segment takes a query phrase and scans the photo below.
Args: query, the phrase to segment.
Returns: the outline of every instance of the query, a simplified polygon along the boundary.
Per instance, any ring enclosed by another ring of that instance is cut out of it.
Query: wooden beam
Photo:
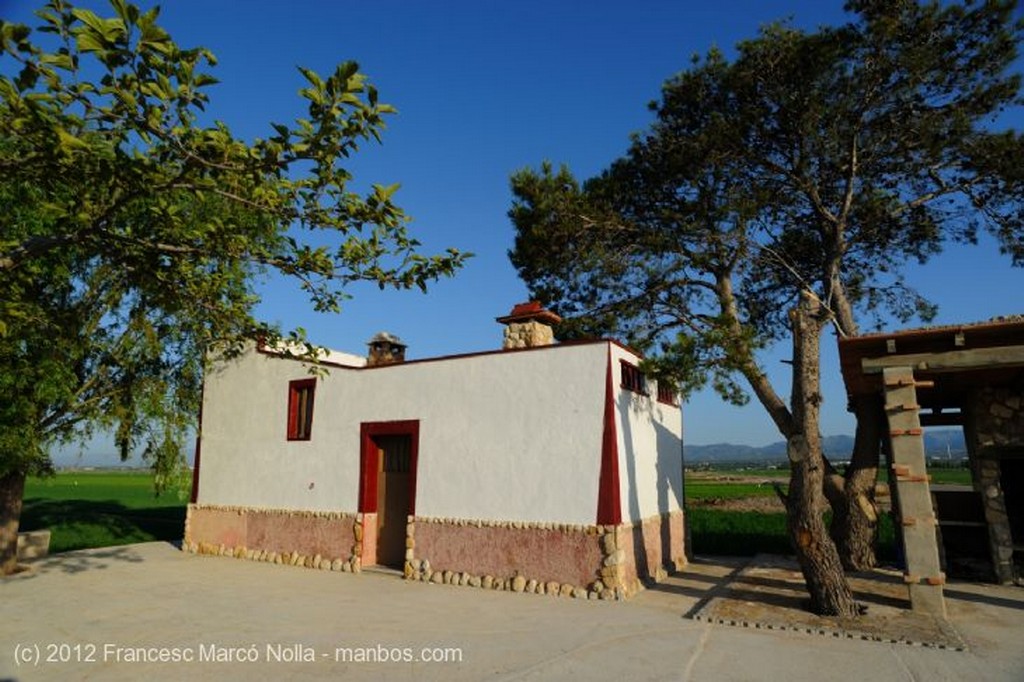
[[[949,351],[945,352],[898,355],[861,359],[862,369],[865,374],[880,374],[885,368],[898,367],[909,367],[917,371],[940,372],[952,372],[964,370],[1006,368],[1024,366],[1024,345]]]

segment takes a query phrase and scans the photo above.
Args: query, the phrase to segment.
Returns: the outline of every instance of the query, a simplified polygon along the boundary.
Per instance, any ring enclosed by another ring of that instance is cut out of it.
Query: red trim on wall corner
[[[602,447],[596,524],[601,525],[621,525],[621,510],[616,420],[615,391],[613,383],[611,349],[609,344],[606,377],[606,391],[604,405]]]
[[[375,513],[379,510],[377,506],[378,468],[378,449],[373,440],[375,436],[396,435],[410,435],[409,509],[407,515],[415,515],[418,462],[418,449],[420,420],[404,420],[384,422],[365,422],[360,424],[360,457],[359,504],[358,511],[362,513]]]
[[[201,442],[201,437],[197,435],[195,442],[195,447],[193,468],[192,477],[192,484],[190,502],[194,504],[198,502],[200,464]]]
[[[198,419],[198,424],[196,436],[192,476],[192,485],[191,489],[190,502],[194,504],[198,502],[200,468],[201,438],[203,423],[203,410],[205,394],[205,379],[200,389],[200,401]]]

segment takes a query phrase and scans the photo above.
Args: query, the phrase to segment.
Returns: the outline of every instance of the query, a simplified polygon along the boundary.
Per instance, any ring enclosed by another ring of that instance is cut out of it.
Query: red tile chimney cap
[[[508,324],[515,322],[522,322],[534,320],[549,324],[556,324],[561,322],[562,318],[556,314],[544,308],[539,301],[531,301],[515,305],[509,315],[496,318],[499,323]]]

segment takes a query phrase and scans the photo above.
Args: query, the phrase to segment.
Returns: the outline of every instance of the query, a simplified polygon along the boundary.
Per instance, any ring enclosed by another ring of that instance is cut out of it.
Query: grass
[[[51,530],[50,552],[55,553],[86,548],[119,545],[157,540],[176,541],[182,539],[187,498],[177,490],[168,491],[157,497],[154,492],[153,475],[147,472],[73,472],[59,472],[55,477],[27,480],[20,529],[24,531],[47,528]]]

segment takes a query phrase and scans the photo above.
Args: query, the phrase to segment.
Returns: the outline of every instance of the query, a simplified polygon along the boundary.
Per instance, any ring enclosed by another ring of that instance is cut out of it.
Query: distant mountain
[[[742,462],[777,461],[786,459],[786,445],[783,440],[768,445],[759,447],[726,443],[703,445],[684,445],[684,455],[687,463],[702,462]],[[966,448],[962,429],[927,430],[924,435],[926,454],[930,457],[942,457],[948,455],[952,458],[966,457]],[[853,450],[854,438],[848,435],[834,435],[823,438],[823,447],[825,454],[834,460],[846,460]]]

